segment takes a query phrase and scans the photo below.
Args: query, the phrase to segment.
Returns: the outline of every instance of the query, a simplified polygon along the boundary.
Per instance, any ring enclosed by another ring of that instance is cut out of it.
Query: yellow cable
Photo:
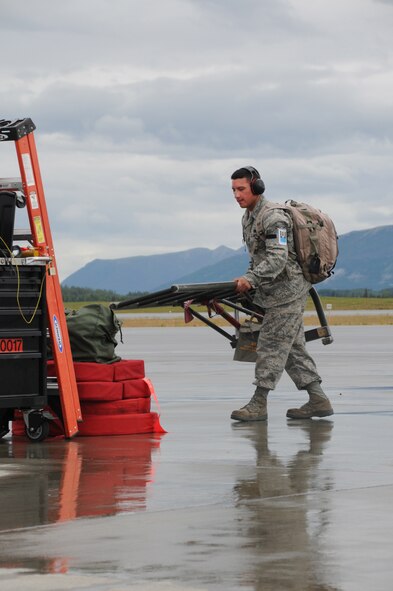
[[[46,271],[44,274],[41,283],[40,287],[39,294],[36,305],[30,318],[31,319],[27,319],[23,312],[19,297],[20,293],[20,276],[19,269],[18,265],[15,265],[17,277],[17,289],[16,298],[20,314],[26,324],[31,324],[35,318],[39,305],[41,301],[44,283],[46,278]],[[4,245],[9,253],[11,259],[16,259],[16,258],[2,237],[1,235],[0,240]]]

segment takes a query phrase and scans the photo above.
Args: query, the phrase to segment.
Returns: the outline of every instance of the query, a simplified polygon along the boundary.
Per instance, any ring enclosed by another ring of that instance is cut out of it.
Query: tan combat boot
[[[288,409],[286,416],[292,419],[310,419],[313,417],[325,417],[335,414],[329,400],[322,389],[319,382],[314,382],[306,387],[309,394],[309,401],[299,408]]]
[[[241,421],[267,421],[267,395],[269,391],[265,388],[257,387],[255,392],[248,404],[241,408],[233,411],[231,415],[231,419]]]

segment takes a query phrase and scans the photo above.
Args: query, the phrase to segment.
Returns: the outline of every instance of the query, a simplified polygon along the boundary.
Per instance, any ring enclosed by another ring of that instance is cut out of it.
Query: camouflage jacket
[[[265,208],[265,204],[270,204],[263,195],[252,211],[246,210],[242,219],[243,237],[250,255],[250,265],[244,276],[256,290],[255,302],[265,308],[269,308],[289,303],[299,298],[303,298],[305,294],[311,288],[311,284],[306,280],[298,263],[297,263],[292,230],[292,221],[289,213],[281,209]]]

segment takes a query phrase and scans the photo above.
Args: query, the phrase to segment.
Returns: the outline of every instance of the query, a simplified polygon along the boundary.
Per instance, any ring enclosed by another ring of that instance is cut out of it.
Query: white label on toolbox
[[[38,209],[39,207],[36,193],[33,190],[29,195],[32,209]]]
[[[26,179],[27,186],[34,186],[35,184],[34,176],[33,172],[31,159],[29,153],[24,153],[23,152],[22,157],[24,168]]]
[[[63,345],[61,332],[59,323],[57,318],[56,315],[53,315],[53,320],[54,330],[56,341],[58,348],[61,353],[63,352]]]

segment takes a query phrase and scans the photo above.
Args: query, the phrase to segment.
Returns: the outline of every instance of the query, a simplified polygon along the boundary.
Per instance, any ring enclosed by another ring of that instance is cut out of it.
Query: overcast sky
[[[308,201],[333,216],[339,234],[393,223],[393,108],[393,0],[66,0],[1,0],[0,119],[31,117],[36,125],[35,135],[61,279],[96,258],[112,258],[177,251],[196,247],[241,246],[240,220],[242,212],[231,195],[230,174],[238,167],[251,164],[260,170],[269,199],[282,202],[289,198]],[[13,142],[0,144],[0,178],[19,175]]]

